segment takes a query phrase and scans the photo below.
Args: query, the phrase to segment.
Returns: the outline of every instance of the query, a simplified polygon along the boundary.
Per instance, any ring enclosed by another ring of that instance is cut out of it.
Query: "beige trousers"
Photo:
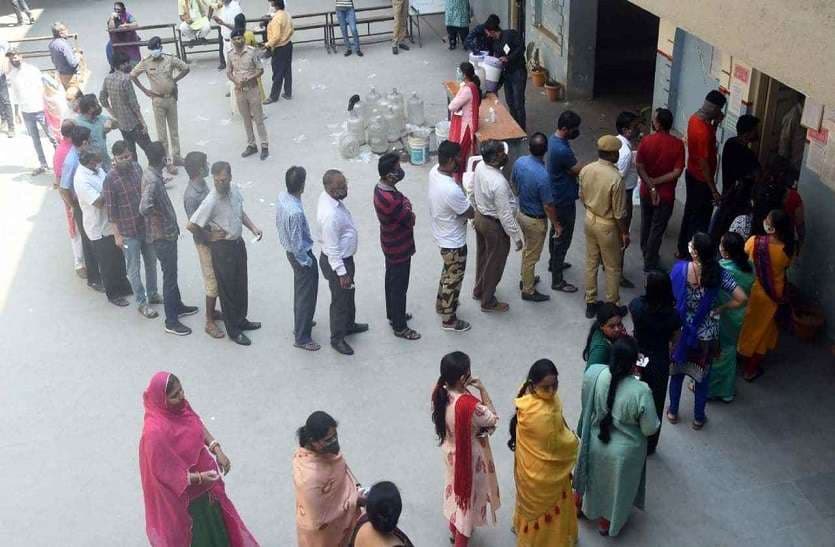
[[[622,264],[623,256],[620,230],[615,220],[604,219],[586,211],[585,219],[586,252],[585,297],[586,303],[594,303],[597,299],[597,274],[601,261],[605,268],[606,286],[606,302],[619,303],[619,287],[622,271]]]
[[[178,123],[177,100],[173,97],[153,97],[152,103],[155,119],[157,138],[165,147],[167,155],[173,160],[181,160],[181,154],[178,129]]]
[[[393,45],[395,46],[404,41],[407,35],[409,0],[392,0],[392,5],[394,18],[393,39]]]
[[[542,219],[532,218],[520,212],[517,215],[517,221],[523,233],[525,246],[522,253],[521,268],[522,294],[533,294],[535,290],[535,267],[540,258],[541,254],[547,234],[548,223],[546,219]]]
[[[256,142],[253,127],[253,121],[257,127],[258,135],[262,146],[268,146],[268,139],[264,119],[260,92],[257,85],[250,85],[241,91],[236,91],[237,106],[242,118],[246,133],[248,146],[256,146]]]

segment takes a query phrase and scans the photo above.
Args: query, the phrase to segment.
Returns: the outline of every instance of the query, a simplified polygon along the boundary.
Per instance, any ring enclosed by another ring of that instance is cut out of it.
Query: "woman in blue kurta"
[[[593,364],[585,371],[582,392],[582,411],[578,429],[581,439],[581,450],[575,473],[575,490],[582,499],[582,510],[586,517],[598,520],[598,530],[603,535],[616,536],[627,522],[632,506],[644,509],[645,487],[645,465],[647,450],[647,437],[656,432],[660,425],[649,385],[631,375],[638,358],[638,343],[627,335],[613,343],[611,365]]]
[[[459,37],[463,47],[469,31],[470,13],[469,0],[446,0],[445,9],[445,24],[447,29],[449,41],[449,49],[452,50],[456,49]]]

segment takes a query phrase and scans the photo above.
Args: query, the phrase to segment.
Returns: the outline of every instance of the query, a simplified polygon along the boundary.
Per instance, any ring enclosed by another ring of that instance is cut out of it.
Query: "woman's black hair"
[[[534,385],[540,383],[546,376],[558,376],[558,371],[556,366],[550,359],[538,359],[530,368],[525,382],[518,393],[517,398],[525,395]],[[509,425],[510,438],[507,444],[511,451],[515,451],[516,447],[516,440],[517,416],[515,412]]]
[[[432,420],[434,424],[436,434],[439,440],[439,444],[443,444],[446,434],[446,409],[449,399],[447,388],[454,386],[462,376],[466,375],[470,370],[470,359],[468,355],[460,351],[455,351],[445,355],[442,359],[440,366],[440,375],[432,394]]]
[[[597,310],[596,320],[591,325],[587,338],[586,344],[582,353],[583,360],[588,360],[589,351],[592,339],[596,331],[602,328],[606,323],[610,319],[616,315],[620,316],[620,310],[616,304],[607,302],[600,305]]]
[[[384,534],[390,534],[397,528],[397,524],[402,510],[402,502],[400,494],[395,484],[389,481],[377,482],[372,486],[367,497],[366,508],[368,519],[374,529],[378,532]]]
[[[469,62],[464,61],[459,65],[459,69],[464,76],[467,80],[473,82],[479,90],[479,94],[481,95],[481,82],[479,77],[475,74],[475,70],[473,65]]]
[[[650,312],[661,312],[675,308],[675,302],[670,278],[668,274],[661,270],[651,270],[646,277],[646,290],[645,299]]]
[[[336,428],[338,424],[329,414],[323,411],[315,411],[308,417],[304,426],[300,427],[297,432],[300,447],[308,447],[310,443],[322,440],[326,437],[331,428]]]
[[[700,285],[705,288],[717,288],[720,284],[720,279],[721,267],[717,260],[716,247],[712,238],[707,233],[701,232],[697,232],[692,239],[694,249],[701,265],[701,272]]]
[[[744,272],[751,272],[753,269],[746,252],[744,248],[744,241],[741,235],[735,232],[728,232],[722,236],[720,244],[722,249],[726,252],[730,260],[735,264],[737,268]]]
[[[784,253],[789,257],[793,257],[795,246],[795,234],[794,227],[788,214],[781,209],[774,209],[769,213],[767,218],[774,229],[776,235],[784,245]]]
[[[789,161],[779,156],[776,156],[769,161],[767,168],[761,171],[759,179],[753,186],[752,198],[753,202],[752,235],[764,235],[763,223],[770,212],[775,209],[782,209],[784,200],[792,181],[792,169]]]
[[[600,432],[598,437],[605,445],[610,441],[611,434],[610,429],[613,421],[612,410],[618,386],[621,381],[629,375],[638,358],[638,345],[634,338],[627,336],[623,336],[613,343],[609,368],[611,375],[611,380],[608,392],[606,413],[600,423]]]

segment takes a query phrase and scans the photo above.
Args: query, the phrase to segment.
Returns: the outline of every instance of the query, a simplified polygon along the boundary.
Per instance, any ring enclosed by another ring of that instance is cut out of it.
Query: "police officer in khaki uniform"
[[[228,53],[227,76],[234,85],[238,109],[242,118],[247,138],[247,147],[240,156],[247,157],[256,153],[258,149],[253,128],[253,122],[257,127],[261,148],[260,160],[265,160],[268,156],[268,139],[264,119],[258,83],[258,78],[263,74],[263,70],[257,60],[255,48],[245,45],[244,34],[241,29],[237,29],[232,32],[231,37],[233,47]]]
[[[623,251],[630,243],[627,221],[627,212],[625,192],[622,178],[615,164],[618,160],[621,143],[616,136],[607,135],[599,139],[597,143],[599,159],[583,168],[579,175],[580,198],[585,207],[586,265],[586,282],[585,297],[587,318],[593,318],[597,310],[597,278],[598,268],[602,260],[606,278],[606,302],[619,304],[619,286],[622,273]]]

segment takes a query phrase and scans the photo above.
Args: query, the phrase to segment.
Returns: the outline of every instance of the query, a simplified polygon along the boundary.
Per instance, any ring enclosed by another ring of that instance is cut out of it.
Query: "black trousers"
[[[657,358],[650,355],[650,362],[642,374],[642,378],[648,385],[651,389],[659,421],[663,423],[662,417],[665,407],[669,377],[669,359]],[[660,429],[653,435],[648,438],[648,451],[654,452],[659,441],[660,433]]]
[[[505,100],[511,115],[517,123],[523,130],[526,129],[526,117],[525,94],[528,75],[526,69],[519,69],[505,74],[504,79],[504,84]]]
[[[146,129],[138,126],[130,131],[120,130],[124,140],[130,149],[135,160],[138,161],[136,146],[137,144],[141,147],[147,158],[148,147],[152,142]]]
[[[270,95],[271,100],[278,100],[283,85],[285,95],[292,96],[292,65],[293,43],[289,42],[288,44],[274,49],[271,57],[272,77],[272,85]]]
[[[549,269],[552,274],[552,284],[558,284],[563,281],[564,265],[566,256],[572,242],[576,219],[576,201],[572,201],[556,205],[557,218],[561,224],[563,229],[560,237],[554,237],[555,231],[553,225],[550,227],[548,244],[549,246]]]
[[[708,184],[695,178],[688,170],[685,174],[686,188],[686,199],[678,241],[678,251],[681,256],[688,256],[688,244],[695,233],[708,231],[713,211],[713,197]]]
[[[181,296],[178,285],[178,267],[177,240],[172,240],[160,239],[153,242],[153,246],[162,271],[163,281],[163,297],[166,327],[176,325],[179,321],[179,313],[183,307]]]
[[[641,197],[641,220],[640,243],[644,261],[644,270],[657,269],[659,264],[659,253],[663,238],[674,208],[674,203],[659,202],[658,206],[653,206],[650,198]]]
[[[90,242],[101,272],[101,280],[104,286],[107,298],[111,300],[133,294],[127,278],[125,260],[122,250],[115,243],[115,239],[113,235],[104,237]]]
[[[73,205],[73,217],[76,223],[76,227],[82,239],[82,245],[84,262],[87,275],[87,285],[100,284],[102,281],[98,262],[95,255],[92,244],[83,228],[83,214],[80,207],[77,203]]]
[[[451,47],[456,47],[459,39],[463,47],[466,47],[465,41],[469,33],[469,27],[446,26],[446,31],[447,29],[449,43]]]
[[[352,284],[351,288],[343,289],[339,283],[339,277],[331,267],[325,254],[321,254],[319,264],[324,277],[328,282],[331,295],[331,302],[329,311],[330,319],[331,343],[341,342],[355,323],[356,314],[355,303],[355,289]],[[347,273],[353,281],[355,271],[353,256],[343,259]]]
[[[311,341],[312,324],[317,303],[319,276],[317,261],[312,252],[308,250],[308,257],[311,261],[310,265],[305,266],[299,263],[293,254],[288,252],[287,257],[294,271],[294,336],[296,345],[302,345]]]
[[[385,269],[385,293],[387,318],[391,321],[392,326],[395,331],[401,331],[407,327],[406,313],[407,301],[407,295],[410,277],[410,273],[411,257],[404,262],[395,264],[386,261]]]
[[[211,242],[210,246],[214,271],[218,287],[218,293],[225,327],[229,337],[234,338],[241,334],[241,326],[247,321],[248,303],[248,280],[246,247],[242,238],[235,240],[222,240]]]

